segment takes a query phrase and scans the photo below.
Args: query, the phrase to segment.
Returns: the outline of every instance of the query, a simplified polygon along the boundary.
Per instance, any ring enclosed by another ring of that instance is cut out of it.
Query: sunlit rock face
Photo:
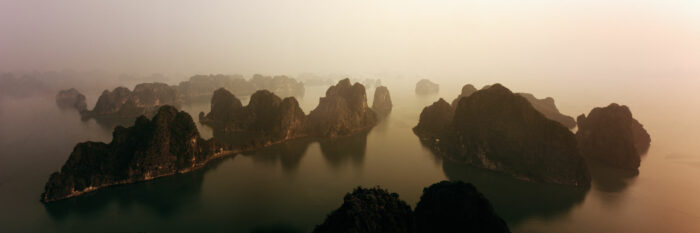
[[[560,113],[556,106],[553,98],[549,97],[542,99],[537,99],[533,94],[527,93],[516,93],[522,96],[529,101],[535,109],[541,113],[546,117],[550,119],[558,122],[566,127],[570,129],[576,127],[576,121],[571,117]],[[468,84],[463,87],[461,93],[452,103],[452,107],[456,108],[458,104],[461,99],[470,96],[478,90],[472,85]],[[487,89],[491,87],[491,85],[487,85],[482,88],[482,90]]]
[[[432,122],[444,119],[439,116],[449,112],[449,105],[443,100],[425,109],[418,125],[414,130],[421,140],[435,152],[452,161],[461,162],[507,174],[519,179],[541,182],[577,186],[590,186],[590,175],[585,163],[577,148],[577,143],[573,133],[559,123],[549,119],[539,112],[523,97],[512,92],[498,83],[489,88],[483,89],[461,100],[454,111],[454,115],[448,124]]]
[[[556,106],[553,98],[549,97],[542,99],[537,99],[534,95],[527,93],[516,93],[522,96],[530,102],[535,109],[541,113],[546,117],[550,119],[558,122],[564,126],[570,129],[576,127],[576,121],[571,117],[560,113]]]
[[[142,116],[137,119],[133,127],[125,128],[117,125],[113,133],[113,140],[108,144],[100,142],[86,142],[77,144],[70,156],[59,172],[53,173],[45,186],[45,190],[41,197],[41,201],[50,202],[75,196],[104,187],[119,184],[131,183],[151,179],[162,176],[186,172],[203,165],[224,148],[209,140],[202,140],[190,115],[171,106],[163,106],[151,120]]]
[[[266,90],[260,90],[253,94],[247,106],[242,106],[239,100],[232,94],[224,89],[219,89],[214,94],[212,99],[211,112],[205,115],[201,113],[200,121],[211,126],[216,130],[222,131],[227,134],[245,135],[247,139],[250,139],[263,144],[276,143],[308,135],[308,126],[306,117],[295,98],[291,97],[281,99],[276,95]]]
[[[59,91],[56,97],[56,102],[59,107],[64,109],[71,108],[75,109],[79,112],[87,111],[86,97],[81,93],[72,87],[71,89],[63,90]]]
[[[628,169],[636,169],[640,166],[641,160],[641,156],[649,149],[651,138],[642,125],[633,117],[631,112],[627,106],[621,105],[613,103],[606,107],[600,108],[595,108],[586,116],[582,114],[578,118],[578,130],[576,134],[578,141],[579,148],[584,156],[607,163],[616,167]]]
[[[399,198],[398,194],[389,192],[378,187],[367,189],[358,186],[352,193],[345,194],[344,201],[341,207],[329,214],[324,222],[316,227],[313,232],[316,233],[375,233],[379,232],[386,233],[403,233],[414,232],[414,224],[411,207]]]
[[[132,92],[128,88],[122,87],[116,88],[112,91],[105,90],[99,98],[93,110],[83,112],[83,117],[90,118],[90,117],[99,118],[121,118],[125,119],[134,118],[143,115],[150,117],[154,115],[160,106],[169,105],[177,107],[181,105],[181,99],[178,91],[174,88],[163,83],[144,83],[137,85]]]
[[[417,233],[434,233],[438,232],[443,233],[480,232],[505,233],[510,232],[506,223],[495,212],[491,204],[473,185],[459,181],[455,182],[443,181],[424,189],[420,200],[416,206],[414,213]]]
[[[377,114],[381,116],[385,116],[389,114],[392,110],[393,106],[388,88],[384,86],[379,86],[375,89],[372,107],[372,108]]]
[[[429,80],[425,79],[421,79],[416,85],[415,89],[415,93],[419,95],[423,95],[436,94],[439,92],[439,85]]]
[[[368,107],[364,85],[356,83],[353,86],[348,79],[343,79],[336,85],[329,88],[326,93],[326,96],[321,98],[317,107],[311,111],[308,118],[312,133],[317,136],[322,137],[337,137],[348,136],[361,131],[369,130],[377,124],[377,116],[375,112]]]

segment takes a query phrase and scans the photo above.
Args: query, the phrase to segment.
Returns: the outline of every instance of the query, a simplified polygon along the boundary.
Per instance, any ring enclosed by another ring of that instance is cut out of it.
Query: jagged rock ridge
[[[357,132],[369,130],[376,125],[378,120],[375,112],[368,107],[365,89],[363,85],[358,83],[351,85],[349,79],[343,79],[336,85],[329,88],[326,93],[326,96],[320,98],[318,106],[309,113],[308,120],[310,125],[310,129],[313,134],[320,137],[327,137],[332,138],[352,135]]]
[[[527,93],[515,93],[522,96],[526,99],[532,104],[534,108],[540,112],[546,117],[550,119],[558,122],[570,129],[576,127],[576,121],[571,117],[560,113],[556,106],[553,98],[549,97],[542,99],[537,99],[533,94]],[[478,90],[474,86],[470,84],[466,84],[462,89],[461,94],[457,98],[452,101],[452,107],[455,108],[461,99],[469,96]],[[491,85],[485,85],[481,90],[487,89],[491,87]]]
[[[86,142],[77,144],[70,156],[59,172],[52,173],[41,197],[41,202],[50,202],[72,197],[104,187],[147,180],[163,176],[187,172],[202,166],[211,159],[221,155],[225,148],[211,140],[205,140],[201,138],[191,117],[186,113],[167,105],[160,108],[156,115],[150,120],[143,116],[139,117],[133,126],[128,128],[117,126],[113,133],[113,140],[108,144],[100,142]]]
[[[577,148],[577,143],[573,133],[559,123],[549,119],[532,107],[525,98],[512,92],[498,83],[460,100],[451,120],[444,116],[450,113],[451,107],[443,99],[422,111],[420,121],[414,130],[424,144],[428,146],[435,152],[450,160],[469,164],[507,174],[519,179],[576,186],[590,186],[590,175],[584,161]]]
[[[176,89],[163,83],[143,83],[135,86],[134,90],[132,91],[125,87],[119,87],[111,91],[106,90],[102,93],[93,109],[89,111],[83,111],[81,115],[85,118],[134,119],[142,115],[152,117],[158,111],[159,106],[169,105],[179,107],[181,103],[181,98]]]
[[[576,134],[579,147],[583,155],[589,158],[595,159],[617,167],[628,169],[636,169],[640,166],[642,154],[646,153],[650,146],[651,138],[642,125],[633,117],[631,112],[627,106],[617,104],[613,103],[606,107],[602,108],[594,108],[587,117],[583,114],[578,117],[578,130]]]

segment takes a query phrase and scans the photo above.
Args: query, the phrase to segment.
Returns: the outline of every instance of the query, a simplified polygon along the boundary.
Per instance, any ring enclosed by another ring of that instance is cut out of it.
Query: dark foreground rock
[[[414,214],[416,222],[416,233],[448,233],[471,232],[505,233],[510,232],[506,223],[495,212],[491,204],[473,185],[459,181],[455,182],[443,181],[424,189],[423,194],[415,209]]]
[[[636,169],[640,166],[641,160],[641,156],[649,149],[651,138],[642,125],[633,117],[631,112],[627,106],[617,104],[613,103],[606,107],[602,108],[594,108],[587,117],[583,114],[578,117],[578,130],[576,134],[578,141],[579,148],[584,156],[621,168],[628,169]]]
[[[494,233],[509,232],[507,225],[494,211],[489,201],[470,184],[459,182],[442,181],[424,189],[423,194],[414,213],[405,202],[399,199],[399,195],[377,187],[369,189],[358,187],[351,193],[346,194],[344,201],[341,207],[329,214],[324,222],[315,228],[314,233],[324,233],[328,232],[339,233],[382,233],[386,232],[409,233],[487,232]]]
[[[570,116],[565,115],[559,112],[556,106],[553,98],[549,97],[542,99],[537,99],[533,94],[527,93],[516,93],[522,96],[530,102],[536,110],[543,114],[546,117],[550,119],[558,122],[566,127],[570,129],[576,127],[576,121]],[[472,85],[468,84],[463,87],[461,93],[457,98],[453,100],[452,105],[453,108],[456,108],[458,104],[461,99],[470,96],[478,90]],[[482,88],[482,90],[487,89],[491,87],[491,85],[487,85]]]
[[[87,111],[86,97],[81,93],[77,90],[73,88],[65,90],[61,90],[56,96],[56,102],[59,107],[65,109],[72,108],[78,110],[78,112],[82,112]]]
[[[358,186],[352,193],[345,194],[343,205],[339,208],[328,215],[325,222],[315,228],[313,233],[401,233],[414,232],[414,225],[411,207],[399,198],[398,194],[389,192],[378,187],[367,189]]]
[[[439,92],[439,85],[427,79],[421,79],[416,85],[415,89],[415,93],[419,95],[424,95],[435,94]]]
[[[369,130],[377,124],[378,120],[376,113],[368,107],[365,89],[363,85],[358,83],[351,84],[349,79],[344,79],[328,89],[325,97],[320,98],[319,104],[315,109],[311,111],[308,117],[311,132],[318,137],[330,138],[348,136],[363,131]]]
[[[444,158],[507,174],[519,179],[540,182],[577,186],[590,186],[590,175],[585,163],[578,150],[575,136],[567,128],[556,122],[547,118],[535,109],[524,97],[515,94],[500,84],[495,84],[489,88],[480,90],[468,97],[462,99],[455,110],[452,119],[443,116],[449,114],[451,106],[442,100],[423,110],[419,124],[413,129],[422,142]],[[444,122],[436,123],[435,121],[448,119]]]
[[[372,107],[372,108],[377,114],[381,116],[385,116],[389,114],[392,110],[393,106],[388,88],[384,86],[379,86],[375,89]]]
[[[108,186],[137,182],[174,174],[187,172],[200,167],[210,160],[221,155],[224,148],[211,140],[205,140],[201,138],[193,121],[187,113],[181,112],[171,106],[162,106],[152,120],[142,116],[138,118],[132,127],[126,128],[119,126],[115,128],[112,141],[108,144],[100,142],[86,142],[77,144],[70,156],[59,172],[53,173],[45,186],[45,190],[41,197],[41,202],[51,202],[76,196]]]
[[[178,92],[175,88],[163,83],[143,83],[135,86],[134,90],[132,91],[125,87],[119,87],[111,91],[106,90],[102,93],[93,109],[89,111],[83,111],[81,114],[83,118],[114,119],[132,120],[142,115],[150,118],[156,113],[161,106],[168,105],[179,107],[182,102],[181,98]]]

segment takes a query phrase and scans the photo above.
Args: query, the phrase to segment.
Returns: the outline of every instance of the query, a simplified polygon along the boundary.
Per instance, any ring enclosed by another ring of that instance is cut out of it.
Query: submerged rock
[[[142,115],[149,117],[153,116],[161,106],[168,105],[179,107],[181,103],[180,95],[176,89],[163,83],[144,83],[136,85],[133,91],[124,87],[120,87],[116,88],[112,91],[105,90],[99,98],[93,110],[89,111],[84,111],[81,115],[85,118],[134,119]]]
[[[173,174],[187,172],[202,166],[211,159],[220,155],[223,148],[210,140],[205,140],[201,138],[194,123],[189,114],[182,112],[171,106],[162,106],[152,120],[142,116],[137,119],[133,127],[125,128],[117,125],[113,133],[113,140],[108,144],[100,142],[86,142],[77,144],[67,161],[59,171],[52,174],[45,186],[45,190],[41,197],[41,202],[50,202],[68,198],[109,186],[137,182]]]
[[[491,204],[473,185],[459,181],[455,182],[443,181],[424,189],[420,200],[416,206],[414,213],[417,233],[429,233],[490,232],[495,233],[500,232],[505,233],[510,232],[506,223],[495,212]]]
[[[61,108],[74,108],[80,112],[87,111],[86,97],[81,93],[72,87],[71,89],[63,90],[59,91],[56,97],[56,101],[57,105]]]
[[[427,79],[422,79],[416,84],[415,93],[419,95],[424,95],[435,94],[439,92],[439,85]]]
[[[387,87],[383,86],[378,86],[375,90],[372,108],[375,112],[381,116],[385,116],[389,114],[391,111],[393,107],[389,91]]]
[[[351,193],[346,194],[343,203],[340,208],[328,215],[325,221],[314,229],[313,233],[403,233],[414,232],[414,225],[411,207],[399,198],[398,194],[389,192],[378,187],[369,189],[358,187]]]
[[[646,153],[650,146],[651,138],[642,125],[633,117],[631,112],[627,106],[617,104],[613,103],[606,107],[602,108],[594,108],[587,117],[583,114],[578,117],[578,130],[576,134],[578,141],[579,148],[584,156],[607,163],[616,167],[628,169],[636,169],[640,166],[642,154]]]
[[[358,83],[351,85],[349,79],[343,79],[336,85],[329,88],[326,93],[325,97],[320,98],[319,104],[315,109],[311,111],[308,118],[312,133],[317,136],[330,138],[337,137],[348,136],[358,132],[369,130],[376,125],[378,120],[375,112],[368,107],[366,97],[365,89],[363,85]]]
[[[419,123],[414,129],[419,138],[435,152],[450,160],[469,164],[507,174],[519,179],[541,182],[577,186],[589,186],[591,178],[585,162],[579,153],[574,135],[562,125],[545,117],[539,112],[523,97],[515,94],[500,84],[495,84],[489,88],[483,89],[461,100],[454,112],[451,120],[443,116],[452,108],[443,100],[424,110]],[[434,123],[439,120],[443,120],[450,123]]]

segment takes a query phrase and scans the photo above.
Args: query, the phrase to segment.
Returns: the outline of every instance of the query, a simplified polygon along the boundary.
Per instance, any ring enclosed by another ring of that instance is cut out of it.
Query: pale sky
[[[55,1],[44,0],[0,0],[0,71],[73,69],[80,70],[102,69],[111,71],[145,73],[163,72],[198,73],[254,73],[297,74],[301,72],[340,73],[386,73],[427,76],[510,76],[552,78],[563,77],[576,79],[622,77],[665,79],[698,79],[700,75],[700,1],[623,1],[507,0],[463,1],[442,0],[422,1],[330,1],[326,0],[280,1],[257,0],[253,1],[132,0],[112,1],[76,0]]]

